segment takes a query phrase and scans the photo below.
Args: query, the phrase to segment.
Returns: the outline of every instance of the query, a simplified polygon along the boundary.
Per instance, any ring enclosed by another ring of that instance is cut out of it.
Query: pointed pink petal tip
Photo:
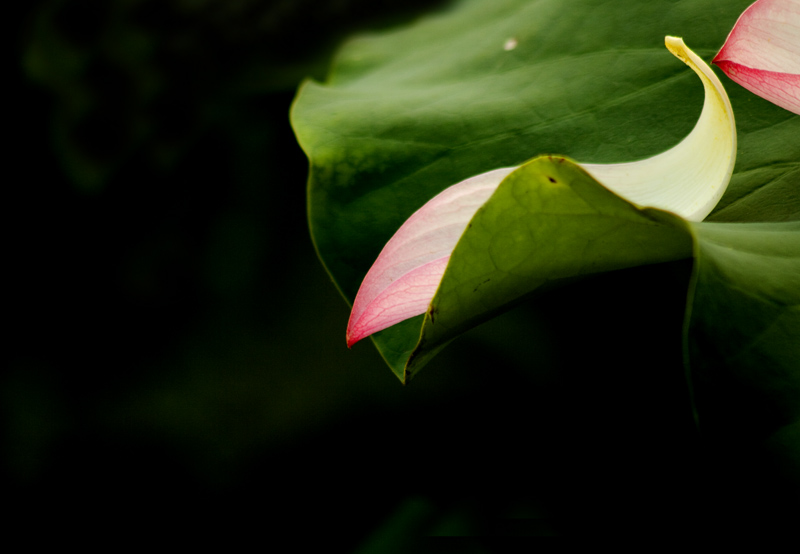
[[[713,60],[731,79],[752,92],[794,113],[800,114],[800,0],[758,0],[743,12],[737,21],[722,48]]]
[[[472,177],[448,188],[425,204],[406,221],[385,246],[365,278],[356,296],[347,329],[346,338],[348,347],[370,335],[409,318],[425,313],[438,288],[453,249],[476,211],[486,202],[502,180],[516,168],[503,168]]]

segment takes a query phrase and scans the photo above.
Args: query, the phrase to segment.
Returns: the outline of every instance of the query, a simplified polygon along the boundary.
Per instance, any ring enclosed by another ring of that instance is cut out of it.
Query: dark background
[[[71,519],[80,505],[82,517],[146,526],[178,520],[251,523],[256,530],[341,538],[343,547],[382,551],[423,534],[671,534],[784,530],[785,478],[754,444],[737,444],[734,429],[701,439],[692,421],[681,362],[680,331],[688,263],[620,272],[554,291],[457,341],[411,384],[403,388],[367,341],[348,352],[343,337],[349,310],[316,258],[304,215],[307,162],[291,131],[287,113],[298,83],[307,76],[323,79],[336,46],[348,33],[404,23],[444,2],[340,0],[47,0],[27,3],[12,20],[12,101],[7,105],[11,142],[6,180],[6,347],[1,378],[3,494],[23,523]]]

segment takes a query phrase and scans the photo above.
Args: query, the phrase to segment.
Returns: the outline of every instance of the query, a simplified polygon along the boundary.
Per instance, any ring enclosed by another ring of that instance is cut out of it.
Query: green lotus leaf
[[[384,244],[413,212],[450,185],[496,168],[516,166],[540,154],[558,153],[591,165],[642,160],[671,148],[690,132],[702,108],[702,91],[691,71],[663,50],[664,35],[681,35],[703,59],[712,58],[749,1],[700,0],[688,2],[621,0],[611,3],[594,0],[465,0],[402,29],[354,38],[341,49],[326,83],[305,82],[290,113],[297,138],[310,160],[309,217],[312,235],[322,261],[349,303]],[[458,244],[429,311],[371,336],[396,375],[405,380],[457,335],[547,286],[594,273],[694,256],[695,270],[687,308],[686,345],[688,365],[712,383],[729,369],[767,397],[779,396],[783,423],[796,417],[799,330],[797,292],[800,188],[800,117],[756,97],[721,75],[735,113],[738,132],[737,161],[728,190],[706,222],[691,224],[667,212],[637,207],[607,190],[579,167],[563,157],[540,157],[508,177],[477,215]],[[757,371],[767,365],[769,376]]]

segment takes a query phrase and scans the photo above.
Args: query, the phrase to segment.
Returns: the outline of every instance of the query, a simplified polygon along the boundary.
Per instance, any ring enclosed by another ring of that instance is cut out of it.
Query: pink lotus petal
[[[474,214],[489,198],[506,176],[516,168],[502,168],[475,176],[448,188],[425,204],[406,221],[385,246],[365,278],[356,296],[347,329],[347,345],[351,346],[363,338],[406,319],[425,312],[439,285],[451,253]]]
[[[722,48],[713,61],[734,81],[758,95],[792,112],[800,114],[800,0],[758,0],[742,13]]]

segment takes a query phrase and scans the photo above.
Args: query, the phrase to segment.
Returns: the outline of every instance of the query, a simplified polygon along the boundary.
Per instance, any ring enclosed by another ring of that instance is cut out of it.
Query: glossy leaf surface
[[[292,120],[299,140],[310,159],[309,210],[312,233],[322,260],[350,302],[384,244],[413,212],[451,184],[493,169],[515,166],[539,154],[557,152],[588,163],[617,163],[646,158],[668,149],[691,131],[702,104],[702,91],[695,86],[695,75],[663,50],[664,35],[681,35],[706,61],[713,56],[748,3],[701,0],[689,3],[621,1],[612,3],[586,0],[485,2],[474,0],[454,4],[450,9],[407,28],[352,40],[341,50],[327,84],[305,83],[292,109]],[[799,219],[800,211],[800,119],[726,81],[739,129],[737,164],[728,191],[708,220],[731,222],[781,222]],[[376,344],[397,375],[403,378],[409,357],[411,373],[460,331],[492,315],[531,291],[521,290],[501,295],[449,324],[441,308],[430,323],[416,317],[372,336]],[[649,216],[663,218],[662,238],[648,237],[621,252],[625,264],[649,263],[691,253],[691,243],[700,244],[698,235],[654,210]],[[593,209],[602,211],[621,201],[597,185],[577,179],[601,201]],[[701,315],[709,302],[701,292],[703,265],[698,265],[698,294],[692,312]],[[537,277],[547,282],[582,273],[584,267],[570,273],[559,268]],[[479,283],[458,283],[462,276],[452,273],[452,289],[473,290]],[[491,241],[494,231],[475,232],[474,241]],[[443,283],[435,302],[445,303],[450,287]],[[797,229],[789,224],[781,240],[795,240]],[[597,268],[624,267],[602,258]],[[471,248],[464,251],[464,266],[470,265]],[[704,356],[704,347],[692,348],[693,356]],[[731,288],[740,287],[732,276]],[[480,294],[490,298],[491,288]]]

